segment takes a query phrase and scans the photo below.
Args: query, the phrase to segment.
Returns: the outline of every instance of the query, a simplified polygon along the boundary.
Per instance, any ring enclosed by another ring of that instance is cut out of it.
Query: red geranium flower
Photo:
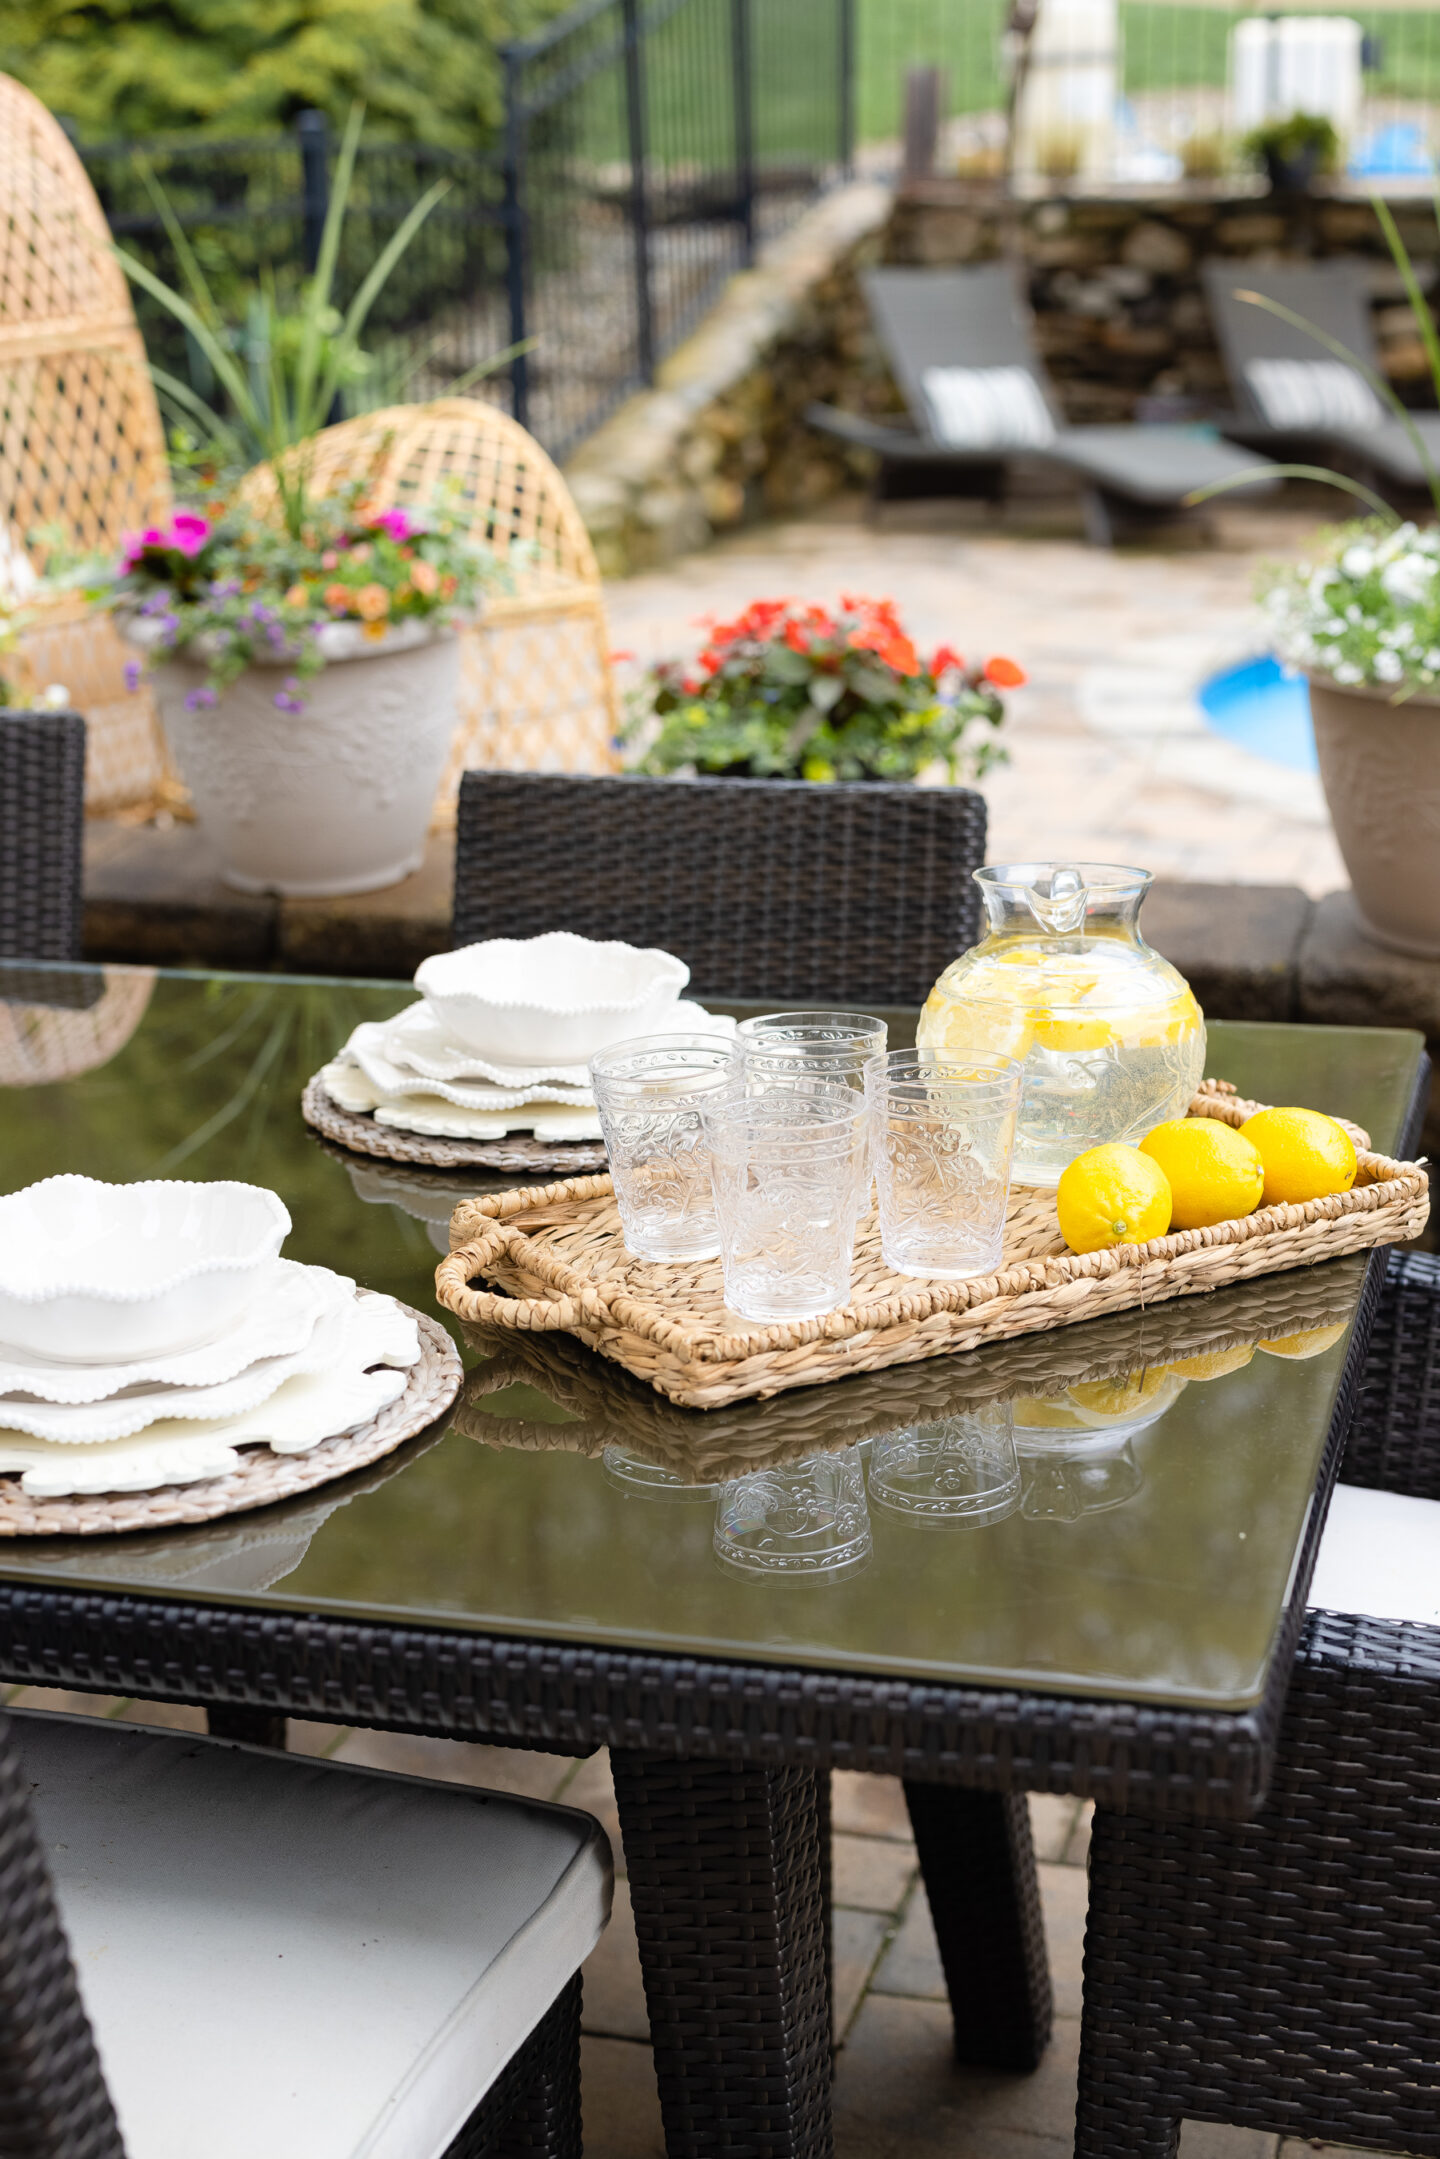
[[[962,670],[964,666],[963,656],[947,645],[943,644],[936,649],[931,664],[931,672],[937,677],[949,670]]]
[[[1028,678],[1024,669],[1008,657],[996,655],[986,660],[983,671],[984,678],[997,687],[1008,688],[1017,687],[1026,683]]]

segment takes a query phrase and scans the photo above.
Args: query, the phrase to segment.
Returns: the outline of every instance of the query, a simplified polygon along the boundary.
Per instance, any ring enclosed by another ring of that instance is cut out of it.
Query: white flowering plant
[[[1263,574],[1260,595],[1276,654],[1291,668],[1327,676],[1342,686],[1390,691],[1396,703],[1420,691],[1440,693],[1440,527],[1386,523],[1377,518],[1351,522],[1319,535],[1319,560],[1270,568]]]

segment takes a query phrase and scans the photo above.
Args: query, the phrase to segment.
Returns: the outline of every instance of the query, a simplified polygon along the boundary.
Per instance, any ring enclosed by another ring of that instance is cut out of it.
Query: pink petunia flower
[[[193,557],[201,551],[210,537],[211,526],[205,517],[188,512],[178,512],[173,516],[169,544],[187,557]]]
[[[383,531],[395,543],[400,544],[412,537],[417,528],[412,522],[408,512],[403,507],[395,507],[377,514],[369,520],[372,529]]]

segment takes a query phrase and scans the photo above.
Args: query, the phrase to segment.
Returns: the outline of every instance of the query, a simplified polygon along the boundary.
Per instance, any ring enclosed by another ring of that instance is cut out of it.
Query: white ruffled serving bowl
[[[292,1225],[279,1196],[263,1188],[232,1182],[148,1181],[115,1185],[67,1173],[0,1198],[0,1344],[62,1364],[108,1364],[178,1351],[220,1336],[247,1309]]]
[[[689,967],[667,952],[615,942],[597,942],[561,930],[526,940],[494,939],[431,956],[416,970],[415,985],[446,1034],[500,1065],[534,1065],[546,1061],[582,1066],[594,1052],[631,1037],[658,1031],[689,979]]]

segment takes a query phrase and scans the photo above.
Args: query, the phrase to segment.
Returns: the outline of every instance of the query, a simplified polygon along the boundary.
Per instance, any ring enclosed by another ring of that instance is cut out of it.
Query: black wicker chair
[[[0,956],[66,962],[80,959],[82,943],[82,845],[84,802],[85,724],[79,714],[4,711],[0,711]]]
[[[1246,1824],[1178,1823],[1097,1811],[1093,1832],[1075,2159],[1174,2159],[1182,2117],[1412,2154],[1440,2156],[1440,1626],[1314,1610],[1308,1615],[1286,1707],[1274,1784],[1261,1814]],[[1345,1482],[1427,1499],[1440,1494],[1440,1260],[1393,1254],[1342,1471]]]
[[[580,2159],[580,1962],[604,1923],[611,1863],[603,1830],[574,1811],[90,1719],[30,1714],[0,1720],[0,2143],[8,2159],[126,2159],[157,2148],[270,2159],[340,2159],[373,2140],[418,2159]],[[441,1982],[416,2003],[418,1977],[432,1953],[443,1959]],[[489,2076],[489,2087],[455,2134],[456,2117]],[[46,1853],[51,1853],[67,1918],[63,1925]],[[71,1939],[86,1977],[83,2001],[71,1960]]]
[[[869,1006],[921,1003],[942,969],[978,936],[979,894],[969,874],[985,860],[984,798],[967,790],[888,785],[819,785],[801,782],[572,777],[522,773],[469,772],[460,790],[452,941],[457,945],[493,937],[528,937],[556,928],[666,948],[690,964],[692,995],[759,998],[793,1005],[838,1000]]]

